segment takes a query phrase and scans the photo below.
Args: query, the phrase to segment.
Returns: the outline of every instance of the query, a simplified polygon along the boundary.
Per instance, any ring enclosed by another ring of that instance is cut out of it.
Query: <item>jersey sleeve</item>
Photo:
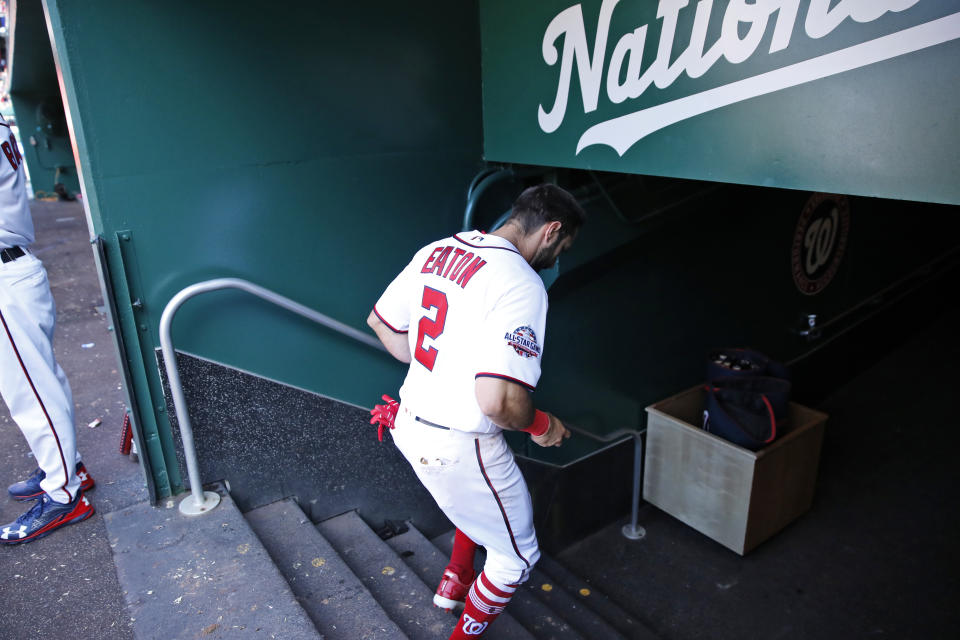
[[[390,329],[396,333],[405,333],[409,331],[411,291],[414,275],[414,265],[424,262],[417,253],[411,261],[388,286],[376,303],[373,310],[379,319]]]
[[[532,391],[539,381],[544,340],[547,305],[546,292],[539,280],[509,289],[497,302],[484,322],[479,348],[480,358],[475,377],[494,377],[518,383]]]

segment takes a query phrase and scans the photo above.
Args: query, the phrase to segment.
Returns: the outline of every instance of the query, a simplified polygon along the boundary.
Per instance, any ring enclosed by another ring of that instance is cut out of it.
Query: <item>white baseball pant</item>
[[[0,392],[11,414],[27,441],[39,466],[47,474],[40,487],[55,501],[62,503],[71,502],[77,495],[81,481],[74,471],[79,458],[77,453],[72,394],[66,375],[55,359],[52,343],[56,311],[46,272],[41,261],[30,252],[17,259],[0,265],[0,369]]]
[[[441,429],[416,421],[414,413],[401,405],[391,434],[396,445],[410,463],[420,480],[452,523],[476,543],[486,548],[487,556],[483,570],[496,584],[511,585],[524,582],[540,555],[533,523],[532,503],[526,483],[502,434],[483,434]]]

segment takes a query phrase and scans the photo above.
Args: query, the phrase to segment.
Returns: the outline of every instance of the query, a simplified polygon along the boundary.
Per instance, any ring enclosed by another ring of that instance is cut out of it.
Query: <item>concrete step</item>
[[[539,562],[531,573],[530,579],[517,590],[527,590],[553,610],[564,612],[564,617],[568,622],[572,626],[586,638],[590,640],[626,640],[624,636],[596,611],[589,607],[586,600],[572,594],[538,568]]]
[[[392,640],[406,638],[358,578],[292,499],[285,499],[247,512],[245,516],[309,617],[328,640]]]
[[[428,587],[379,536],[366,525],[356,512],[352,511],[318,523],[317,528],[366,587],[401,630],[412,640],[447,640],[456,622],[456,617],[432,606],[433,588]]]
[[[155,507],[146,502],[104,515],[104,519],[135,637],[144,640],[248,637],[314,640],[322,637],[297,601],[280,572],[228,494],[220,488],[221,504],[207,514],[192,517],[180,514],[173,499],[165,507]],[[188,493],[183,499],[193,499]]]
[[[565,618],[573,612],[553,609],[541,600],[528,588],[521,587],[515,593],[507,609],[514,618],[537,638],[563,640],[586,640],[584,636]],[[452,552],[454,532],[450,531],[432,539],[432,543],[442,554],[448,556]],[[482,569],[484,555],[478,552],[475,566],[478,572]],[[529,579],[525,585],[531,584]]]
[[[411,523],[407,523],[408,530],[385,541],[425,584],[438,584],[450,557],[444,554],[436,547],[418,530]],[[490,626],[484,637],[493,640],[532,640],[536,638],[511,615],[509,609],[498,617],[494,624]]]
[[[589,608],[599,614],[625,637],[631,640],[657,640],[658,636],[641,622],[628,613],[593,586],[571,572],[550,556],[542,555],[536,566],[541,571],[556,584],[558,584]]]

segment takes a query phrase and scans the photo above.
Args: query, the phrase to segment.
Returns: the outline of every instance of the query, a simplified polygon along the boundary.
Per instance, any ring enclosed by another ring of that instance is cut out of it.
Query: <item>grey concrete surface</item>
[[[328,640],[400,640],[406,637],[295,502],[289,498],[247,512],[246,519],[287,581],[301,606]]]
[[[26,544],[0,547],[0,599],[3,603],[0,618],[0,638],[55,640],[82,637],[109,640],[126,640],[133,637],[131,622],[123,607],[123,597],[114,566],[102,515],[148,499],[140,466],[118,452],[124,408],[117,362],[106,316],[101,312],[103,303],[83,208],[79,202],[31,202],[36,230],[34,252],[45,264],[58,310],[54,344],[56,356],[67,375],[73,391],[79,449],[97,487],[88,494],[98,513],[86,521],[61,529],[42,539]],[[0,524],[11,522],[30,506],[12,501],[5,494],[6,486],[30,474],[36,466],[25,440],[11,419],[5,405],[0,405]],[[98,419],[102,422],[94,428],[87,426]]]
[[[317,528],[403,632],[412,640],[442,640],[448,637],[457,622],[456,617],[432,606],[433,587],[426,586],[394,551],[387,546],[362,520],[355,512],[349,512],[318,523]]]
[[[157,508],[145,502],[105,515],[105,519],[120,582],[125,588],[124,595],[137,638],[141,640],[218,640],[250,638],[268,640],[323,640],[297,601],[278,569],[228,494],[221,490],[222,502],[213,512],[199,517],[184,517],[175,506]],[[188,493],[176,500],[191,499]]]

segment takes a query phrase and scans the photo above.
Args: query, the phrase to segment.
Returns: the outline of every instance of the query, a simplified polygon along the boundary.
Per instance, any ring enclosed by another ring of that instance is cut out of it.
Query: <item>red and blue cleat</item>
[[[30,542],[43,537],[59,528],[87,519],[94,514],[94,508],[81,491],[75,500],[65,505],[54,501],[45,493],[40,496],[32,507],[13,522],[0,528],[0,544],[14,544]]]

